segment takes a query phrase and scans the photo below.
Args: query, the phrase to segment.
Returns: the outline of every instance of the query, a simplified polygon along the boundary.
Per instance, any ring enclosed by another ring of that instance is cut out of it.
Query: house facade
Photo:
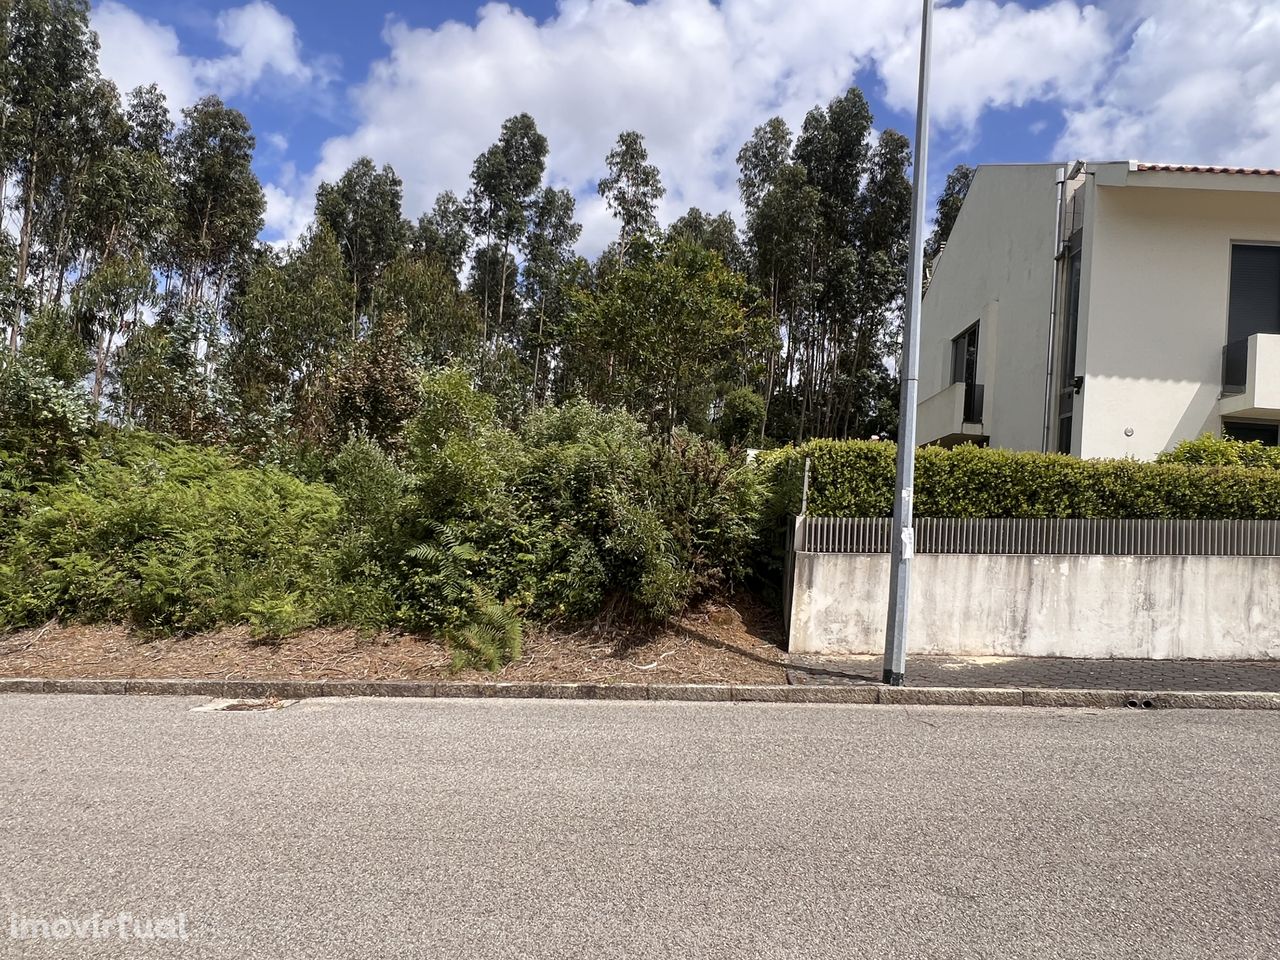
[[[1110,162],[979,166],[943,253],[935,260],[922,311],[918,427],[919,442],[950,445],[971,442],[1012,449],[1057,451],[1083,457],[1153,457],[1183,440],[1209,433],[1276,444],[1280,439],[1280,171]]]

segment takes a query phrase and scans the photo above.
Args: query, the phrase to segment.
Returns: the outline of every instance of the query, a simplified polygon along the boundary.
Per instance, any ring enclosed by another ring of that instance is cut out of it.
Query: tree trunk
[[[15,275],[15,291],[19,301],[16,305],[10,340],[11,353],[17,355],[22,315],[21,297],[26,281],[32,233],[34,228],[33,219],[34,195],[34,171],[38,158],[38,153],[33,152],[23,182],[23,216],[20,228],[20,236]]]

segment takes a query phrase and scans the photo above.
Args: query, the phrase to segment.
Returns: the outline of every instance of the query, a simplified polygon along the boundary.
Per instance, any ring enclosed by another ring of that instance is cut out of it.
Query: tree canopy
[[[265,198],[252,166],[256,140],[245,115],[212,96],[184,108],[177,123],[155,84],[121,94],[100,73],[87,0],[21,0],[0,8],[0,206],[11,229],[0,230],[0,329],[7,359],[82,393],[85,415],[230,445],[246,455],[291,462],[326,456],[358,433],[396,450],[425,373],[445,367],[465,369],[509,422],[575,398],[627,409],[666,433],[683,426],[741,444],[892,433],[895,358],[904,285],[909,197],[907,139],[891,130],[875,131],[867,102],[856,87],[809,112],[797,133],[776,117],[761,123],[738,153],[743,217],[692,207],[663,226],[665,187],[640,130],[623,130],[601,161],[597,193],[618,224],[616,240],[593,261],[579,255],[580,225],[574,190],[547,177],[548,140],[528,113],[511,116],[474,160],[469,182],[441,192],[425,210],[405,210],[405,186],[394,168],[362,156],[316,191],[313,223],[297,241],[275,249],[261,241]],[[937,256],[973,173],[960,166],[943,190],[929,250]]]

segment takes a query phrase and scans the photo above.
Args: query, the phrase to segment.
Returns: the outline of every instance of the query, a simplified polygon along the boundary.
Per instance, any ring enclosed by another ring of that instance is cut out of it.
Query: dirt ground
[[[246,627],[158,638],[122,626],[49,624],[0,636],[0,677],[93,678],[433,680],[437,679],[619,683],[786,683],[781,622],[777,614],[753,597],[739,597],[704,603],[663,628],[599,623],[572,630],[532,626],[526,633],[522,657],[496,674],[474,671],[452,672],[449,652],[435,639],[385,632],[371,634],[349,629],[312,629],[273,644],[257,643]]]

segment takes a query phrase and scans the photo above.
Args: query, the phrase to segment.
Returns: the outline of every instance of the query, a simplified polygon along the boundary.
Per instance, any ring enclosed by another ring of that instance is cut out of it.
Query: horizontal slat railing
[[[1280,521],[1252,520],[1122,520],[917,518],[914,523],[915,553],[950,554],[1146,555],[1151,556],[1280,556]],[[885,518],[800,517],[797,521],[795,546],[798,551],[820,553],[888,553],[892,520]]]

